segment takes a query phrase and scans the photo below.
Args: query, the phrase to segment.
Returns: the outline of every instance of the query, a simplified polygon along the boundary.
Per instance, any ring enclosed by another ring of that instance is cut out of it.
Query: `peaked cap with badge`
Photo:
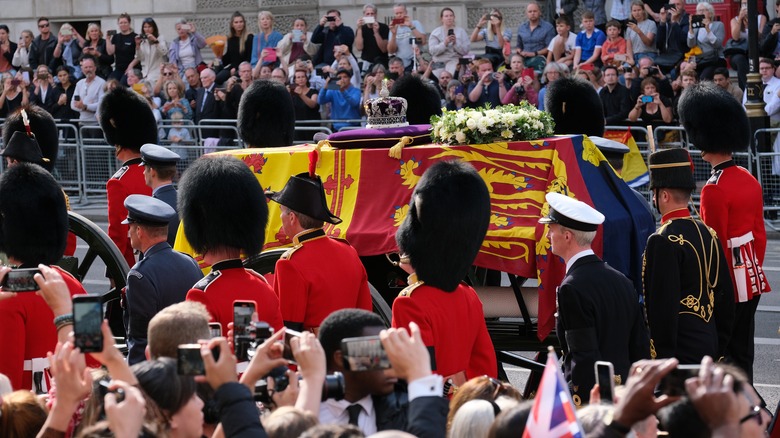
[[[142,164],[153,168],[160,167],[174,167],[181,159],[180,155],[164,147],[154,144],[148,143],[143,145],[140,149]]]
[[[575,230],[588,232],[597,231],[599,225],[604,222],[605,216],[594,208],[583,202],[559,193],[548,193],[544,196],[550,207],[548,215],[539,219],[539,223],[548,224],[557,224]]]

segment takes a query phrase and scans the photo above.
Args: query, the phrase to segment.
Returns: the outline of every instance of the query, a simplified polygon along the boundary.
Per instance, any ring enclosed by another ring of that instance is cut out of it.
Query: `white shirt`
[[[79,122],[97,122],[96,115],[97,110],[104,93],[103,89],[105,82],[101,77],[95,76],[93,80],[88,84],[86,78],[79,80],[75,86],[74,97],[71,101],[71,108],[80,113]],[[76,101],[75,96],[79,96],[82,102],[86,107],[83,111],[75,106]]]
[[[377,432],[376,419],[376,413],[371,395],[369,395],[354,403],[344,400],[339,400],[329,399],[321,403],[320,407],[319,418],[321,424],[349,424],[349,415],[346,409],[353,404],[360,404],[363,409],[358,418],[358,426],[367,437]]]
[[[572,257],[570,259],[566,264],[566,274],[568,274],[569,270],[570,270],[572,265],[579,259],[589,255],[593,255],[595,254],[593,250],[592,249],[588,249],[580,252],[576,254]]]
[[[778,97],[778,92],[780,89],[780,79],[774,76],[772,76],[769,81],[764,84],[763,94],[762,97],[765,103],[765,110],[767,114],[773,122],[780,122],[780,97]],[[747,101],[747,88],[743,93],[743,106]]]

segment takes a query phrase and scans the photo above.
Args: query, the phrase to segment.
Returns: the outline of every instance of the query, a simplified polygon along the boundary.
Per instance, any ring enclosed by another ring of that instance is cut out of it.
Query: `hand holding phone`
[[[77,295],[73,297],[73,308],[75,345],[80,349],[82,353],[95,352],[103,352],[103,336],[102,332],[103,310],[101,297],[93,295]]]
[[[190,376],[201,376],[206,374],[205,365],[201,353],[201,344],[182,344],[178,346],[177,353],[177,371],[179,375]],[[211,350],[211,351],[215,361],[219,361],[220,351],[219,346]]]
[[[345,368],[351,371],[371,371],[389,369],[391,365],[380,340],[379,336],[367,336],[363,337],[344,338],[341,343],[341,350]]]
[[[34,275],[40,273],[39,269],[35,268],[22,268],[18,269],[12,269],[7,273],[2,282],[2,289],[6,292],[33,292],[39,290],[39,286],[34,279]]]
[[[233,324],[233,331],[234,339],[233,343],[236,357],[239,362],[245,361],[249,360],[248,352],[251,342],[249,338],[249,327],[252,321],[252,316],[256,310],[256,303],[253,301],[234,301],[233,306],[234,311]]]
[[[614,398],[614,368],[612,362],[602,361],[598,361],[594,363],[595,380],[599,387],[600,404],[613,404]]]

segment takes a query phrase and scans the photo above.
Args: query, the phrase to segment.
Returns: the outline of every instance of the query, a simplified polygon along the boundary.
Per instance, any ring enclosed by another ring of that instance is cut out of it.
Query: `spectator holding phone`
[[[466,97],[466,90],[460,81],[452,79],[447,87],[447,98],[446,109],[450,111],[455,111],[463,108],[468,105],[468,101]]]
[[[730,28],[730,40],[737,43],[742,44],[747,42],[748,34],[747,0],[743,0],[740,5],[739,14],[731,19]],[[744,89],[747,81],[746,77],[749,70],[748,55],[747,51],[737,50],[729,56],[729,61],[731,66],[737,70],[738,76],[738,83],[740,88]],[[754,19],[758,22],[756,29],[764,29],[768,20],[764,14],[759,12],[758,16]]]
[[[341,19],[340,10],[332,9],[327,11],[325,15],[321,17],[317,27],[313,31],[311,39],[312,43],[321,44],[313,60],[316,67],[320,67],[323,65],[331,65],[336,59],[334,49],[336,46],[345,45],[348,51],[351,51],[355,36],[354,31],[349,27],[344,25]]]
[[[185,19],[180,19],[175,26],[178,37],[174,39],[169,48],[168,53],[168,59],[170,63],[176,65],[179,71],[179,74],[182,78],[186,69],[192,67],[196,67],[202,63],[203,59],[200,50],[207,45],[204,36],[196,31],[194,23],[189,22]]]
[[[657,54],[657,50],[655,42],[655,38],[657,31],[656,23],[652,20],[648,19],[648,15],[644,8],[644,3],[640,0],[633,0],[631,8],[632,18],[628,20],[625,35],[625,39],[630,42],[634,57],[637,61],[643,57],[649,57],[655,61]]]
[[[474,64],[477,66],[477,72],[478,80],[470,84],[468,88],[468,94],[469,102],[475,106],[482,106],[489,103],[493,108],[502,104],[502,99],[506,96],[508,86],[505,82],[505,75],[502,73],[494,73],[491,61],[487,59],[482,58],[475,60]]]
[[[130,64],[128,69],[134,68],[139,64],[141,65],[142,79],[150,84],[154,84],[160,76],[161,69],[168,53],[168,47],[164,37],[160,35],[158,27],[155,21],[150,17],[143,19],[142,28],[142,32],[135,37],[136,50],[135,51],[135,58]]]
[[[296,70],[294,74],[293,83],[289,87],[295,111],[295,120],[320,120],[320,114],[318,100],[318,92],[310,87],[308,76],[306,71],[302,70]],[[311,139],[311,131],[296,131],[295,140],[303,141]]]
[[[701,80],[712,80],[715,68],[726,66],[726,62],[723,56],[723,44],[725,36],[725,29],[724,24],[718,21],[714,21],[715,13],[713,6],[706,2],[699,2],[696,7],[696,15],[692,17],[687,38],[687,43],[689,48],[697,47],[703,52],[695,61],[695,68]]]
[[[22,73],[19,72],[14,76],[9,73],[2,74],[3,82],[2,94],[0,92],[0,117],[3,118],[12,113],[18,108],[29,104],[30,92],[28,87],[29,83],[24,81]]]
[[[507,45],[511,45],[511,30],[505,28],[503,20],[503,16],[498,9],[492,9],[489,14],[482,15],[470,38],[471,42],[485,41],[485,55],[493,64],[494,70],[499,65],[510,52]]]
[[[408,71],[412,69],[413,62],[415,54],[413,49],[417,46],[421,46],[425,44],[427,39],[427,35],[421,23],[409,17],[407,9],[405,4],[400,3],[393,5],[393,19],[390,25],[390,37],[387,48],[389,53],[403,60],[405,69]]]
[[[359,18],[357,22],[357,30],[355,35],[354,46],[355,50],[361,51],[361,58],[366,65],[364,65],[364,71],[368,71],[371,65],[378,63],[386,66],[388,62],[388,51],[389,27],[385,24],[377,21],[377,9],[375,5],[371,4],[367,4],[363,6],[363,17]]]
[[[17,48],[13,55],[12,63],[13,67],[17,69],[30,67],[29,60],[29,51],[34,38],[32,31],[28,30],[22,30]]]
[[[454,75],[459,59],[465,56],[470,52],[470,40],[468,34],[461,28],[455,26],[455,13],[451,8],[446,7],[441,10],[440,14],[441,26],[434,29],[430,36],[429,43],[429,51],[432,56],[433,65],[432,70],[435,75],[438,75],[440,71],[445,69]]]
[[[625,66],[629,67],[634,65],[633,45],[631,41],[620,36],[621,26],[619,22],[612,20],[606,24],[607,39],[602,46],[601,61],[606,66],[613,66],[621,68]]]
[[[96,74],[104,80],[108,78],[112,70],[111,65],[114,60],[114,56],[107,53],[107,42],[104,38],[99,24],[94,22],[88,24],[86,38],[80,41],[82,46],[81,50],[83,54],[87,54],[95,57],[97,64]]]
[[[135,41],[136,35],[131,26],[131,19],[130,15],[126,13],[121,13],[117,21],[118,25],[118,32],[114,31],[109,31],[106,43],[106,48],[107,54],[115,56],[115,66],[109,77],[117,80],[122,83],[126,83],[125,75],[127,71],[131,69],[130,64],[135,59],[136,43]]]
[[[13,63],[13,56],[17,49],[17,44],[11,41],[9,37],[9,30],[8,26],[4,24],[0,24],[0,73],[12,72],[13,68],[12,61]]]
[[[638,97],[635,105],[629,113],[628,117],[630,121],[635,122],[641,118],[644,124],[659,123],[668,124],[672,122],[673,116],[669,101],[661,97],[657,90],[657,83],[654,78],[650,77],[644,79],[641,83],[641,87],[643,94]]]
[[[352,85],[351,80],[354,72],[344,69],[339,69],[335,77],[336,85],[336,89],[328,86],[334,80],[331,76],[326,79],[326,84],[325,89],[321,90],[318,96],[318,104],[321,106],[327,103],[331,103],[331,119],[336,120],[353,120],[361,118],[360,114],[361,94],[360,90]],[[335,131],[345,127],[355,126],[355,122],[336,122],[332,124]]]
[[[277,46],[283,37],[281,33],[273,29],[274,17],[272,13],[268,11],[260,11],[258,14],[258,21],[259,33],[254,37],[252,53],[250,62],[254,68],[259,64],[270,65],[276,67],[279,63],[279,59],[276,52]]]
[[[502,104],[517,104],[521,101],[525,100],[534,106],[538,106],[538,82],[535,77],[535,73],[533,69],[529,67],[522,70],[522,74],[519,75],[513,84],[510,84],[510,88],[501,100]],[[513,64],[515,64],[515,59],[520,55],[513,55]]]
[[[307,23],[303,16],[295,19],[291,32],[286,34],[277,45],[277,56],[279,56],[282,68],[294,68],[293,64],[303,55],[315,56],[320,46],[311,41],[312,33],[307,30]]]

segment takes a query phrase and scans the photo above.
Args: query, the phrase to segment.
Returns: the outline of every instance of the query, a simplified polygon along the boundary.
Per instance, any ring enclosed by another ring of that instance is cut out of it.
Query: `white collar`
[[[595,255],[594,251],[591,249],[586,249],[572,256],[566,264],[566,273],[568,274],[569,271],[574,263],[581,258],[585,257],[589,255]]]
[[[358,404],[362,406],[367,416],[372,418],[374,410],[373,400],[370,394],[368,395],[354,403],[352,403],[343,399],[341,400],[329,399],[321,403],[321,409],[325,409],[329,410],[332,416],[336,418],[345,413],[348,407],[353,404]]]

